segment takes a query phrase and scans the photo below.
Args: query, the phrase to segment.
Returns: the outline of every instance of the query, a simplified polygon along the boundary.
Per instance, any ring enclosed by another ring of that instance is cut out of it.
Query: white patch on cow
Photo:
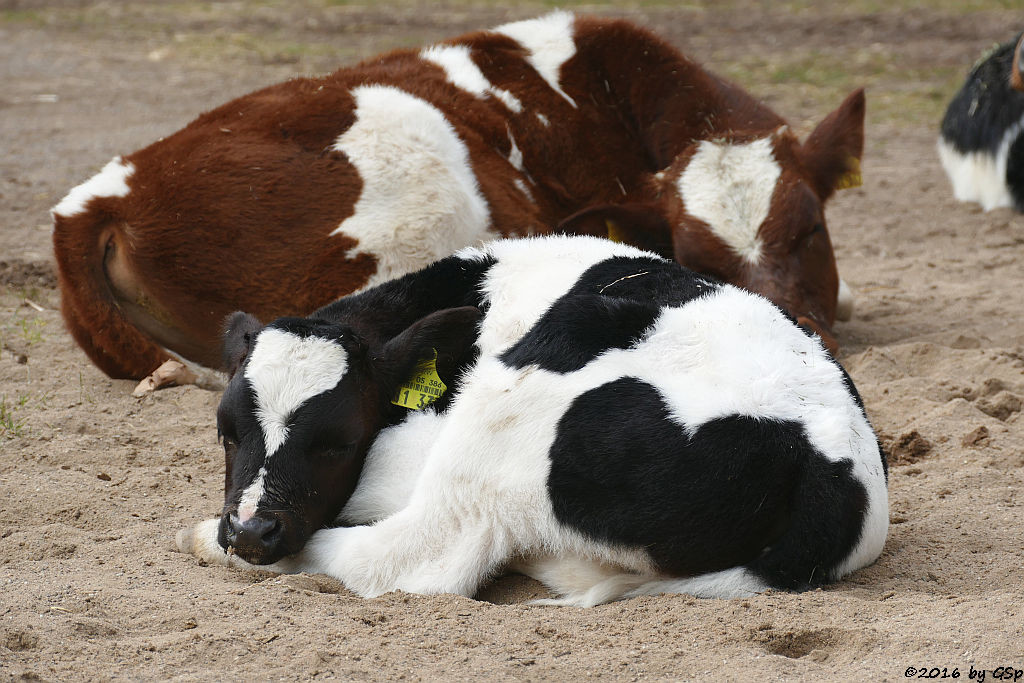
[[[573,36],[574,17],[572,13],[561,11],[555,11],[545,16],[503,25],[493,30],[513,39],[529,52],[526,60],[548,84],[557,93],[576,108],[578,104],[560,87],[560,70],[563,64],[577,52]]]
[[[852,317],[854,309],[855,303],[853,292],[844,280],[840,278],[839,283],[839,287],[837,296],[836,319],[840,321],[849,321]]]
[[[512,181],[515,186],[529,201],[533,202],[534,200],[533,194],[525,182],[521,178],[517,178]]]
[[[444,424],[444,417],[429,409],[421,411],[410,411],[406,419],[399,424],[382,430],[372,444],[361,471],[358,485],[337,519],[342,524],[365,524],[374,522],[396,513],[408,504],[431,446]]]
[[[254,516],[258,508],[259,503],[265,491],[265,479],[267,472],[266,467],[261,467],[252,483],[244,490],[240,498],[237,510],[240,522],[246,522]]]
[[[437,45],[423,49],[420,53],[420,58],[435,64],[442,68],[445,72],[447,80],[457,87],[471,93],[480,99],[489,95],[498,99],[511,111],[517,114],[522,112],[522,104],[516,97],[506,90],[494,87],[486,78],[472,58],[469,46],[463,45]]]
[[[979,203],[985,211],[1005,207],[1014,207],[1014,201],[1006,181],[1007,160],[1010,147],[1017,138],[1024,130],[1024,118],[1008,127],[994,153],[986,150],[964,153],[959,151],[941,136],[937,143],[939,157],[953,188],[954,196],[958,201]]]
[[[83,183],[71,189],[67,195],[55,206],[51,210],[51,214],[69,218],[84,211],[91,199],[102,197],[125,197],[131,192],[127,182],[135,172],[135,166],[118,155],[104,166],[102,170]]]
[[[361,177],[364,186],[352,213],[332,234],[344,233],[358,240],[356,254],[367,253],[377,258],[377,270],[367,283],[367,287],[417,269],[446,256],[462,246],[498,236],[489,231],[490,217],[488,205],[479,188],[465,143],[440,111],[430,103],[392,86],[371,85],[354,88],[356,122],[334,143],[334,149],[344,152]]]
[[[702,141],[677,182],[678,192],[687,213],[706,223],[715,234],[738,255],[752,264],[756,264],[761,257],[762,243],[758,235],[760,227],[769,214],[772,197],[782,169],[773,156],[771,138],[762,138],[749,143],[734,144],[722,141]]]
[[[244,522],[254,514],[262,495],[267,463],[288,438],[288,422],[292,414],[309,399],[333,388],[340,382],[347,369],[347,355],[340,343],[317,336],[302,337],[279,328],[265,328],[258,336],[243,374],[252,388],[256,405],[256,415],[264,437],[265,460],[255,480],[243,492],[239,507],[239,518]]]
[[[539,122],[546,128],[550,126],[550,121],[545,115],[540,113],[536,113],[535,115]]]
[[[508,156],[509,163],[520,172],[524,172],[523,159],[523,155],[516,142],[511,130],[507,125],[507,133],[510,145],[510,150]]]
[[[766,590],[771,587],[748,570],[742,567],[733,567],[725,570],[682,579],[657,580],[645,583],[638,587],[625,593],[622,597],[635,597],[645,595],[656,595],[670,593],[685,593],[704,598],[734,598],[749,597]]]
[[[615,256],[637,256],[660,257],[622,243],[610,243],[606,240],[592,237],[577,237],[570,239],[558,235],[518,240],[503,240],[489,244],[485,249],[471,248],[462,250],[457,254],[465,259],[490,253],[498,262],[490,268],[481,288],[485,301],[490,308],[488,315],[484,318],[477,343],[483,355],[498,355],[525,334],[558,297],[562,296],[576,281],[583,272],[600,261]]]

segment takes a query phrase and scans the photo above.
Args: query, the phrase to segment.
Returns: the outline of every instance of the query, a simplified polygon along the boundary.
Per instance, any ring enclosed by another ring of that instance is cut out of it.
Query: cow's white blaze
[[[574,15],[568,12],[556,11],[542,17],[512,23],[497,27],[494,31],[512,38],[528,51],[527,61],[548,84],[557,93],[565,99],[575,108],[577,103],[560,87],[560,70],[563,64],[576,53],[573,31]]]
[[[730,143],[722,141],[702,141],[677,182],[678,191],[688,214],[706,223],[717,236],[736,253],[750,263],[757,263],[761,256],[762,243],[758,235],[760,227],[769,214],[772,197],[782,169],[773,156],[771,138],[762,138],[749,143]]]
[[[1014,203],[1006,181],[1006,171],[1009,148],[1024,128],[1024,117],[1008,127],[994,152],[983,150],[971,152],[960,152],[949,142],[940,136],[937,145],[939,157],[952,185],[955,198],[959,201],[979,203],[985,211],[1003,207],[1012,207]]]
[[[332,234],[343,233],[360,241],[356,253],[367,253],[377,258],[377,270],[365,286],[371,286],[417,269],[449,255],[462,246],[496,237],[489,229],[490,219],[489,208],[479,188],[465,144],[441,112],[430,103],[392,86],[371,85],[354,88],[356,122],[332,145],[334,149],[344,152],[359,173],[364,186],[352,213]]]
[[[118,155],[104,166],[102,170],[83,183],[71,189],[67,195],[51,210],[52,214],[68,218],[83,212],[89,201],[98,197],[123,197],[128,195],[130,191],[127,181],[135,172],[135,166]]]
[[[264,437],[265,459],[255,480],[243,492],[239,506],[239,517],[243,522],[253,516],[263,494],[267,463],[288,438],[288,419],[299,407],[311,398],[337,386],[347,370],[347,354],[338,342],[315,336],[303,337],[277,328],[268,328],[259,333],[244,373],[253,391],[256,407],[256,415]]]
[[[522,113],[522,104],[516,97],[506,90],[493,86],[472,59],[470,47],[464,45],[436,45],[423,49],[420,53],[420,58],[435,64],[442,68],[445,72],[447,80],[457,87],[471,93],[479,98],[483,98],[489,95],[495,97],[514,113]]]

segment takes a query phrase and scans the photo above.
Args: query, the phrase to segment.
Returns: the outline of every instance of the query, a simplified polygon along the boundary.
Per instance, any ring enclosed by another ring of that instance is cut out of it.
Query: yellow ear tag
[[[859,159],[851,156],[847,160],[847,165],[848,169],[846,173],[837,180],[835,188],[837,190],[852,188],[862,186],[861,168]]]
[[[438,375],[436,368],[437,351],[432,349],[433,354],[431,358],[419,361],[415,367],[410,378],[404,383],[400,385],[391,403],[403,407],[414,410],[423,410],[434,402],[444,394],[447,388]]]
[[[616,223],[610,219],[606,219],[605,223],[607,231],[607,237],[611,242],[622,243],[625,241],[622,231]]]

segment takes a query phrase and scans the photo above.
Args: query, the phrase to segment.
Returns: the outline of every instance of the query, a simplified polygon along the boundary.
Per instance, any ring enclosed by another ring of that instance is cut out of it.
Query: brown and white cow
[[[567,217],[561,231],[608,234],[767,295],[830,342],[840,285],[822,208],[834,190],[856,174],[863,143],[864,94],[857,90],[801,144],[779,116],[743,90],[709,73],[665,42],[629,22],[556,13],[471,34],[416,51],[396,51],[319,78],[297,78],[242,97],[202,115],[183,129],[133,154],[116,158],[54,207],[54,243],[66,324],[93,361],[113,377],[142,377],[173,354],[212,368],[218,366],[221,328],[227,315],[242,308],[265,320],[286,314],[304,314],[343,295],[422,267],[464,246],[499,237],[550,233]],[[632,220],[615,221],[617,212],[627,212]]]

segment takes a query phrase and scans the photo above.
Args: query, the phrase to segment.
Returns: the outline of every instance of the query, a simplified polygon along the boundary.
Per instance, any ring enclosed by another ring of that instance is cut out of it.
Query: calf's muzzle
[[[283,527],[281,520],[271,515],[258,513],[243,522],[234,510],[222,515],[220,529],[219,540],[224,549],[232,549],[234,553],[251,564],[267,564],[275,561],[286,553],[282,551]]]

